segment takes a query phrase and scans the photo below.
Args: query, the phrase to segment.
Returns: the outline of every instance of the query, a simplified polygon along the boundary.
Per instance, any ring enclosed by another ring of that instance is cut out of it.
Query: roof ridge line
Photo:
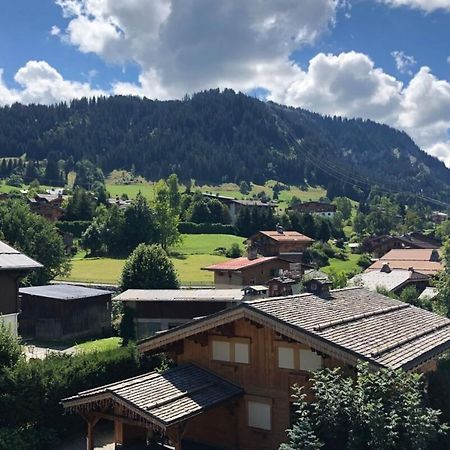
[[[433,332],[437,331],[446,327],[450,326],[450,322],[448,320],[447,323],[443,323],[439,325],[436,325],[413,335],[399,340],[392,344],[383,346],[378,350],[370,353],[371,357],[378,357],[385,353],[390,351],[398,347],[408,343],[425,336]]]
[[[289,295],[287,296],[281,296],[267,297],[258,299],[250,300],[244,300],[243,303],[247,305],[258,304],[272,301],[276,301],[295,298],[302,297],[314,296],[315,294],[308,292],[304,292],[302,293]]]
[[[372,311],[371,312],[358,314],[353,316],[332,321],[322,324],[317,325],[313,327],[313,331],[322,331],[326,329],[331,328],[335,326],[349,323],[354,322],[358,320],[370,317],[374,317],[378,315],[381,315],[385,313],[391,312],[402,309],[408,308],[411,306],[406,303],[398,305],[392,306],[378,310]]]

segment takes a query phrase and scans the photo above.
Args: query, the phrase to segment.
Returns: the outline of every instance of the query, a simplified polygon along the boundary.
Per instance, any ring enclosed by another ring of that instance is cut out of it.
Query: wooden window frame
[[[249,366],[252,360],[251,343],[251,339],[244,337],[234,337],[230,338],[225,336],[219,335],[211,335],[209,339],[209,349],[210,357],[211,361],[218,362],[218,363],[236,365]],[[230,344],[230,361],[226,361],[214,359],[213,350],[213,341],[218,341],[225,342]],[[248,345],[248,363],[236,362],[235,351],[235,345],[236,343]]]

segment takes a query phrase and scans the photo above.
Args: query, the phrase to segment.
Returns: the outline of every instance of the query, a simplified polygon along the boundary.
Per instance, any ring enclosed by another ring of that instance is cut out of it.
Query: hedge
[[[226,224],[217,223],[213,224],[207,223],[201,223],[199,224],[191,222],[180,222],[178,226],[179,232],[185,234],[223,234],[238,235],[236,227],[232,225]]]
[[[45,450],[55,448],[59,439],[66,437],[84,424],[78,415],[64,414],[60,399],[74,395],[78,392],[134,376],[154,369],[159,362],[157,358],[139,360],[135,346],[97,352],[72,355],[53,355],[42,360],[20,361],[13,367],[0,369],[0,448],[14,448],[14,450]],[[32,448],[24,444],[30,440],[34,443]]]
[[[63,232],[67,232],[73,234],[74,237],[80,238],[81,236],[91,223],[90,221],[61,221],[56,223],[56,227],[61,231]]]

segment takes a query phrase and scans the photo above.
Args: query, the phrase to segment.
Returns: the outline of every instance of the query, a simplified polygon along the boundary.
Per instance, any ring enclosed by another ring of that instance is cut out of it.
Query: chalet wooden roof
[[[208,409],[242,394],[242,388],[208,371],[193,364],[188,364],[173,368],[161,373],[153,372],[89,390],[81,392],[74,396],[62,400],[63,407],[70,412],[85,412],[91,408],[95,409],[100,404],[104,407],[120,405],[150,424],[154,424],[163,429],[184,421],[203,412]]]
[[[365,360],[375,367],[402,368],[409,371],[450,348],[450,320],[430,312],[361,288],[347,288],[331,291],[329,297],[324,298],[311,294],[303,294],[284,297],[276,297],[246,302],[234,307],[197,320],[141,341],[138,346],[142,352],[159,350],[169,344],[233,321],[240,319],[247,319],[266,326],[287,337],[307,344],[316,350],[335,357],[348,364],[355,365],[358,360]]]
[[[43,268],[42,264],[39,263],[5,243],[0,240],[0,271],[8,270],[12,270],[27,271],[34,269]]]

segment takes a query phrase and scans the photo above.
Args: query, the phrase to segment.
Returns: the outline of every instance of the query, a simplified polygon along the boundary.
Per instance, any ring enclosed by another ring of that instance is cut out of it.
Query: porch
[[[192,364],[187,364],[159,373],[154,372],[83,392],[61,401],[65,409],[68,413],[79,413],[87,423],[86,450],[94,450],[95,427],[100,420],[105,419],[114,423],[114,442],[116,448],[135,450],[147,448],[158,450],[166,449],[183,450],[199,449],[202,444],[211,444],[211,439],[208,440],[208,432],[215,437],[218,433],[228,437],[236,431],[232,420],[233,412],[233,402],[243,394],[243,390],[238,386],[204,369]],[[194,437],[194,446],[189,442]],[[211,450],[207,445],[204,450]],[[189,427],[192,432],[187,433]],[[201,439],[204,433],[205,440]]]

